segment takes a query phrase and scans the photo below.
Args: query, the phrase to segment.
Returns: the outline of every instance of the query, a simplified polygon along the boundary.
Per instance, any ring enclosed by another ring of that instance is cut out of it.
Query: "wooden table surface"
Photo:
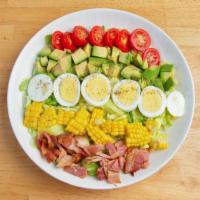
[[[136,1],[130,0],[106,0],[102,1],[94,0],[89,1],[85,0],[18,0],[0,0],[0,199],[9,200],[42,200],[46,199],[51,200],[65,199],[72,200],[76,199],[85,200],[101,199],[114,200],[136,200],[140,199],[147,200],[164,200],[168,199],[177,200],[185,200],[200,199],[200,98],[200,89],[196,87],[200,86],[200,0],[183,0],[175,1],[165,0],[161,1],[151,0],[140,0]],[[46,24],[59,17],[68,13],[84,9],[96,7],[106,7],[120,9],[129,11],[145,17],[164,29],[176,42],[182,50],[188,61],[191,68],[196,89],[196,108],[192,126],[185,142],[179,151],[175,156],[164,168],[154,175],[147,179],[137,184],[117,190],[105,191],[92,191],[80,189],[67,185],[52,178],[38,168],[24,153],[17,142],[12,132],[7,113],[6,98],[8,81],[11,70],[17,56],[30,37]]]

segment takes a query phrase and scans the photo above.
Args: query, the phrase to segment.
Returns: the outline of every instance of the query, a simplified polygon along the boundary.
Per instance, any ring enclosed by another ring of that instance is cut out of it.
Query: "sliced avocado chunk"
[[[134,56],[132,61],[135,66],[142,68],[143,62],[142,58],[140,54],[137,54]]]
[[[162,83],[161,79],[158,78],[154,80],[153,83],[154,86],[159,88],[164,91],[163,83]]]
[[[140,78],[138,82],[142,90],[146,87],[150,85],[151,85],[151,81],[143,78],[144,77]]]
[[[99,67],[103,64],[113,64],[113,61],[103,58],[91,57],[89,59],[89,63]]]
[[[148,69],[148,64],[147,60],[144,60],[142,65],[142,69]]]
[[[156,66],[150,66],[152,67],[147,69],[142,73],[144,74],[142,74],[144,78],[148,80],[152,80],[158,77],[160,69],[160,67]]]
[[[80,63],[86,59],[87,59],[88,55],[87,54],[83,49],[79,48],[79,49],[75,51],[72,55],[72,58],[75,64],[79,64]]]
[[[90,63],[89,62],[87,66],[90,74],[95,73],[97,73],[99,68],[99,67],[96,66]]]
[[[160,72],[173,72],[174,71],[174,67],[173,64],[162,64],[160,67]]]
[[[67,73],[72,73],[73,72],[72,65],[72,58],[70,54],[68,55],[67,55],[63,57],[59,60],[59,63],[62,68]]]
[[[88,75],[87,61],[85,61],[79,64],[74,66],[75,67],[75,71],[78,77],[81,78],[86,76],[87,75]]]
[[[83,49],[89,58],[91,55],[92,45],[91,47],[90,43],[87,43]]]
[[[49,59],[47,67],[47,71],[49,72],[56,66],[57,62],[57,61]]]
[[[48,64],[48,60],[47,56],[42,57],[40,58],[40,62],[43,67],[46,67]]]
[[[92,56],[97,57],[103,58],[107,58],[108,54],[108,49],[105,47],[97,46],[93,46],[92,49]]]
[[[38,55],[41,56],[48,56],[51,52],[51,48],[47,46],[45,47],[43,47],[40,51]]]
[[[114,46],[112,49],[111,58],[113,61],[114,62],[116,63],[118,60],[119,55],[120,53],[120,49],[118,49],[118,48]]]
[[[118,77],[120,73],[121,68],[120,67],[120,66],[116,64],[112,65],[114,64],[103,64],[102,67],[103,72],[106,76],[111,77]]]
[[[170,77],[164,84],[164,87],[165,91],[169,91],[169,90],[173,89],[173,88],[176,84],[176,80],[174,78]]]
[[[67,52],[58,49],[54,49],[54,50],[49,56],[49,58],[57,61],[63,57],[66,53]]]
[[[171,77],[173,77],[173,72],[160,72],[160,78],[163,83],[164,83]]]
[[[132,55],[129,53],[120,52],[119,57],[119,62],[124,64],[129,65],[132,59]]]
[[[50,46],[51,44],[52,38],[52,34],[49,34],[45,36],[45,42],[47,46]]]
[[[132,79],[137,80],[141,78],[142,77],[142,73],[141,69],[138,68],[132,65],[130,65],[126,67],[121,71],[121,76],[128,79]]]
[[[46,71],[45,67],[42,66],[39,60],[36,60],[35,65],[34,74],[43,73],[47,72]]]

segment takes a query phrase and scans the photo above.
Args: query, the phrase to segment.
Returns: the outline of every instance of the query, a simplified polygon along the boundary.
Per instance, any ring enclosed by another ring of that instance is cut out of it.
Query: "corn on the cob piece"
[[[151,141],[151,134],[147,128],[140,123],[138,122],[133,123],[127,124],[126,129],[126,145],[129,147],[142,147],[149,144]]]
[[[74,117],[75,113],[74,111],[59,109],[58,111],[57,122],[58,124],[63,125],[67,125],[70,120]]]
[[[75,113],[75,117],[70,120],[66,128],[66,132],[67,131],[75,135],[84,135],[86,132],[86,127],[89,122],[90,117],[90,113],[84,108],[82,106],[79,111],[77,111],[76,115]]]
[[[32,102],[31,104],[27,106],[25,113],[24,124],[26,127],[31,128],[35,130],[37,129],[38,121],[38,119],[43,110],[42,105],[44,105],[40,102]]]
[[[56,109],[52,107],[47,107],[49,108],[45,109],[41,116],[39,117],[38,122],[38,132],[40,132],[46,130],[51,127],[57,124],[57,114]]]
[[[148,119],[145,121],[145,125],[149,131],[154,132],[158,130],[160,128],[158,122],[154,119]]]
[[[100,126],[94,126],[90,124],[87,126],[87,130],[88,134],[92,140],[95,144],[105,144],[111,142],[112,144],[115,140],[109,135],[108,135],[103,131],[98,127]]]
[[[104,112],[103,110],[98,108],[94,108],[92,112],[91,119],[90,120],[90,124],[95,125],[99,125],[103,123],[104,119],[103,120]]]

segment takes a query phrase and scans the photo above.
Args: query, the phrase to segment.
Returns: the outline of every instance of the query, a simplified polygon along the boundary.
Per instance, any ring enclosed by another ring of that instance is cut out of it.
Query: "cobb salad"
[[[39,52],[36,58],[31,78],[25,79],[18,88],[24,93],[25,100],[23,125],[27,127],[33,139],[43,158],[57,167],[62,168],[67,172],[81,178],[88,176],[93,176],[100,180],[105,180],[109,183],[115,184],[120,183],[120,172],[127,173],[133,175],[139,170],[147,168],[150,164],[149,155],[152,151],[167,150],[169,145],[166,130],[167,126],[172,126],[175,119],[184,115],[185,107],[185,101],[183,95],[175,89],[177,82],[175,75],[175,68],[173,64],[161,61],[160,53],[157,49],[151,46],[151,35],[143,29],[139,28],[130,32],[124,29],[112,28],[107,29],[98,25],[89,30],[77,24],[70,32],[55,31],[45,37],[46,45]]]

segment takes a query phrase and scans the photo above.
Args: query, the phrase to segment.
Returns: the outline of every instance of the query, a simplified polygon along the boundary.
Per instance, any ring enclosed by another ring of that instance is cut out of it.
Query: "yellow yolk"
[[[133,103],[136,99],[138,95],[136,86],[131,83],[125,83],[121,85],[115,93],[115,94],[120,102],[124,104],[125,105],[129,105]]]
[[[144,93],[143,94],[142,101],[142,105],[143,109],[149,112],[155,112],[159,110],[161,108],[162,104],[162,98],[159,92],[155,90],[149,90]]]
[[[105,98],[108,93],[108,88],[106,80],[102,79],[104,78],[98,77],[94,77],[96,78],[93,78],[89,80],[88,81],[86,85],[86,92],[90,98],[96,101],[101,101]]]
[[[71,78],[67,77],[69,78],[65,78],[60,82],[59,91],[61,98],[67,102],[72,103],[74,102],[77,96],[77,94],[78,90],[76,80],[73,78]]]

